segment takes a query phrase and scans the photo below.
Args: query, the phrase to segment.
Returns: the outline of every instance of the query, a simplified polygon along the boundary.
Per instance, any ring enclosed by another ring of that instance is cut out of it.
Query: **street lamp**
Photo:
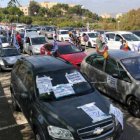
[[[120,30],[120,21],[117,21],[118,25],[118,30]]]

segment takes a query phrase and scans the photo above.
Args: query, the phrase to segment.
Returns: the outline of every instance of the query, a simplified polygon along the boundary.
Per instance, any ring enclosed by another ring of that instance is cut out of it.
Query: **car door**
[[[23,93],[20,94],[22,94],[21,97],[21,105],[23,109],[24,110],[22,110],[27,119],[30,121],[30,119],[29,119],[32,112],[31,112],[33,100],[34,98],[34,88],[35,90],[34,81],[33,74],[31,70],[31,68],[30,70],[27,66],[26,69],[27,67],[24,77],[25,77],[23,83],[23,84],[25,88]]]
[[[129,77],[125,71],[122,67],[119,62],[118,62],[114,59],[110,57],[110,58],[106,60],[105,73],[106,71],[106,79],[107,85],[106,83],[107,94],[112,97],[116,99],[117,100],[122,101],[127,90],[130,89],[131,85],[131,81]]]
[[[122,40],[124,39],[120,36],[120,35],[116,34],[115,36],[115,40],[114,45],[115,43],[115,49],[118,49],[119,51],[121,44],[122,46],[121,41]]]
[[[88,76],[92,83],[96,87],[103,92],[106,92],[105,85],[106,84],[105,79],[104,64],[105,60],[103,56],[101,55],[95,54],[89,59],[91,59],[89,64],[88,65],[88,69],[87,67],[88,71]]]

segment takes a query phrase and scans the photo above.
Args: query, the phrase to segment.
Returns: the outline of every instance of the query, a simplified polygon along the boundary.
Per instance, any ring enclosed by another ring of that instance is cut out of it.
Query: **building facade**
[[[23,7],[19,7],[22,12],[23,12],[25,16],[29,16],[29,6],[21,6]]]

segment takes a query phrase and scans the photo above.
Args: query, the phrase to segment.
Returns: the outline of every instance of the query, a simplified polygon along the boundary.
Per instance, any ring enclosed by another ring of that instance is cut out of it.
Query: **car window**
[[[92,60],[91,65],[96,68],[100,70],[103,70],[104,62],[105,59],[104,58],[102,55],[99,55],[95,56]]]
[[[119,41],[123,38],[119,35],[116,35],[115,40],[115,41]]]
[[[26,66],[23,64],[21,64],[18,70],[17,75],[19,77],[21,81],[24,81],[25,75],[25,74],[27,70]]]
[[[31,38],[32,42],[32,45],[36,45],[43,44],[47,43],[45,37],[34,37],[36,38]]]
[[[110,59],[107,59],[106,63],[105,72],[110,75],[116,74],[119,75],[119,71],[117,62],[113,59],[112,58],[108,58]]]
[[[106,36],[108,39],[109,40],[114,40],[115,34],[113,33],[109,33],[111,34],[106,34]]]
[[[137,36],[133,34],[122,34],[122,36],[126,39],[124,40],[131,41],[140,41],[140,38]]]
[[[27,69],[25,76],[24,84],[27,90],[28,91],[32,93],[33,93],[34,89],[34,82],[32,74],[30,71],[29,72],[27,68],[26,71]]]
[[[130,82],[131,84],[131,80],[127,73],[119,63],[118,64],[120,75],[119,77],[121,78],[119,79],[127,82]]]

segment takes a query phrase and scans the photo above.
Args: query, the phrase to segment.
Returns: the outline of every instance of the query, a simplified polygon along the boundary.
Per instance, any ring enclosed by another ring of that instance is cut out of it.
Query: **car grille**
[[[110,135],[114,131],[115,127],[114,129],[114,123],[112,117],[108,119],[107,119],[104,121],[95,123],[94,125],[83,128],[77,130],[77,132],[81,140],[91,140],[100,139]],[[96,128],[100,128],[104,130],[99,134],[95,134],[92,132],[94,132]]]

